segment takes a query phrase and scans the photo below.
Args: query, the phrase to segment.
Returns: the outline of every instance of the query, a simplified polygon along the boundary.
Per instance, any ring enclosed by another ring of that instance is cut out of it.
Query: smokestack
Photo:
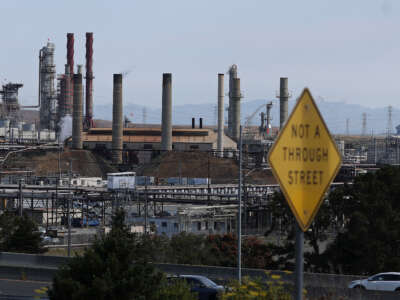
[[[72,86],[71,81],[70,67],[67,63],[65,66],[65,87],[64,104],[63,115],[72,115],[72,108],[73,104],[71,100],[73,99],[73,94],[71,86]]]
[[[239,78],[235,78],[233,79],[232,100],[232,109],[231,113],[232,117],[232,137],[238,141],[239,141],[240,129],[240,101],[241,97],[240,86],[240,80]]]
[[[123,134],[123,122],[122,99],[122,74],[113,74],[113,108],[112,131],[112,162],[115,164],[122,164]]]
[[[195,127],[195,118],[192,118],[192,129],[196,128]]]
[[[267,126],[266,132],[267,136],[270,136],[271,134],[271,128],[272,130],[271,121],[271,116],[272,102],[269,102],[267,105],[267,114],[266,121],[267,119],[266,123],[267,121],[266,128]]]
[[[74,64],[74,34],[72,33],[67,33],[67,66],[69,67],[69,71],[65,73],[67,74],[65,75],[69,74],[69,77],[66,76],[66,81],[70,81],[65,85],[69,88],[67,89],[66,90],[66,95],[67,97],[65,103],[69,106],[69,110],[70,114],[72,114],[73,106],[73,93],[74,89],[73,86]]]
[[[289,96],[288,89],[288,78],[286,78],[282,77],[281,79],[280,77],[280,95],[279,93],[280,101],[280,129],[282,129],[288,117],[288,100]]]
[[[73,76],[74,72],[74,34],[72,33],[67,33],[67,65],[69,65],[70,71],[69,69],[69,74],[71,74],[71,78]]]
[[[93,60],[93,32],[87,32],[86,35],[86,95],[86,111],[85,109],[86,115],[86,119],[85,123],[87,128],[93,127],[93,98],[92,94],[93,90],[93,72],[92,68]]]
[[[172,73],[163,73],[162,92],[162,129],[161,146],[161,150],[168,151],[172,150]]]
[[[229,70],[229,97],[228,116],[228,132],[231,136],[233,128],[232,130],[233,125],[232,120],[234,119],[233,112],[233,105],[234,107],[233,101],[233,97],[234,81],[237,77],[237,64],[236,66],[235,64],[231,66]]]
[[[218,130],[217,143],[217,147],[218,155],[222,157],[223,155],[223,141],[224,121],[224,74],[219,73],[221,74],[218,74]]]
[[[73,97],[73,112],[72,145],[72,149],[82,149],[82,104],[83,96],[82,91],[83,93],[82,84],[82,74],[74,74],[73,79],[74,90]]]
[[[199,128],[202,129],[203,127],[203,118],[199,118]]]
[[[77,66],[77,74],[82,74],[83,65],[79,64]]]

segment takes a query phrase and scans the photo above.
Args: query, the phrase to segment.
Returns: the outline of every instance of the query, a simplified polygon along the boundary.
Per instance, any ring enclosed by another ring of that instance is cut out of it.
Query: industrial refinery
[[[162,233],[170,236],[183,231],[197,234],[234,232],[237,210],[237,198],[239,186],[244,189],[244,228],[250,233],[261,234],[272,221],[266,204],[278,187],[267,161],[268,153],[288,117],[291,94],[288,77],[277,78],[276,95],[277,99],[266,99],[249,115],[243,116],[243,96],[239,65],[226,66],[225,72],[216,73],[217,88],[215,92],[216,124],[206,124],[202,117],[191,116],[191,125],[173,125],[173,73],[160,73],[161,99],[161,124],[150,124],[128,121],[124,112],[124,74],[112,74],[112,99],[111,122],[97,118],[93,113],[96,100],[93,96],[93,59],[94,35],[90,32],[85,34],[86,43],[85,66],[74,63],[74,33],[66,33],[66,63],[61,67],[55,65],[54,55],[60,48],[50,41],[39,50],[37,105],[26,106],[18,96],[19,90],[23,88],[23,82],[10,82],[3,85],[0,93],[2,97],[0,127],[0,186],[4,189],[0,194],[1,205],[4,210],[31,213],[41,225],[60,232],[52,243],[58,245],[66,245],[65,227],[93,227],[94,231],[77,231],[68,238],[72,243],[91,240],[99,228],[109,226],[112,213],[120,206],[128,212],[127,221],[136,232]],[[375,171],[379,164],[400,164],[400,135],[389,133],[384,136],[368,136],[365,129],[367,120],[363,114],[363,132],[356,136],[348,133],[334,136],[344,163],[335,181],[339,184],[351,180],[356,175]],[[273,120],[271,112],[275,106],[279,113],[279,120]]]

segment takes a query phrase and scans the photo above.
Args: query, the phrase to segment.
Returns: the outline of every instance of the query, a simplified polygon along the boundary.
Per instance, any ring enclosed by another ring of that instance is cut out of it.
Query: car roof
[[[400,275],[400,272],[382,272],[384,273],[379,273],[371,276],[382,275]]]

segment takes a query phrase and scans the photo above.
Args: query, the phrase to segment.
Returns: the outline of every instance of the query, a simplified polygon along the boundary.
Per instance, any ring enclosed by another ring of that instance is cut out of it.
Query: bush
[[[252,299],[263,300],[291,300],[292,298],[291,293],[287,291],[287,287],[284,286],[284,282],[280,280],[280,275],[270,275],[271,281],[263,281],[262,279],[258,279],[252,280],[246,277],[242,280],[242,284],[240,284],[236,281],[231,283],[228,289],[228,292],[224,293],[222,297],[223,300],[248,300]]]

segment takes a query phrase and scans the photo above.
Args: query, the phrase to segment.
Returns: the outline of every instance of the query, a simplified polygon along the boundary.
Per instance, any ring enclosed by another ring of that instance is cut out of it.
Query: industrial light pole
[[[238,281],[240,285],[241,283],[241,206],[242,184],[242,126],[240,126],[239,135],[239,173],[238,194],[238,216],[237,233],[238,245],[237,243],[238,253],[237,261],[238,275]]]

